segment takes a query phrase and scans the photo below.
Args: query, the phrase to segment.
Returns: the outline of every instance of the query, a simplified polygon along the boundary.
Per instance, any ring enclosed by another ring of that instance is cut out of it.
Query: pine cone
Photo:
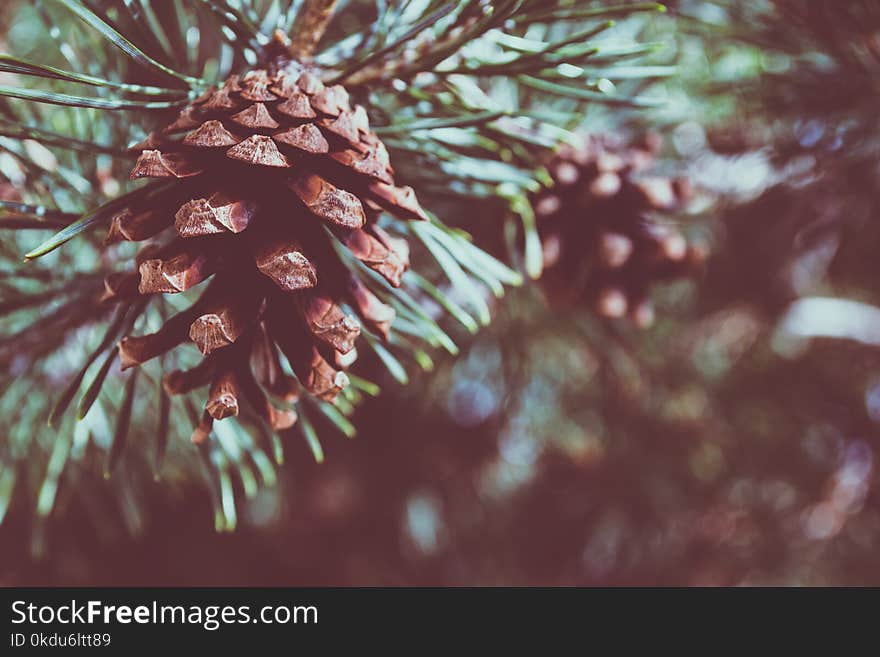
[[[704,250],[688,242],[675,227],[656,218],[656,214],[678,210],[691,193],[686,181],[644,175],[659,148],[658,140],[649,137],[643,144],[619,145],[607,137],[587,137],[582,148],[565,147],[548,166],[555,184],[533,196],[532,201],[544,250],[545,273],[541,281],[552,300],[569,303],[573,296],[586,296],[600,314],[611,319],[628,315],[641,328],[653,323],[654,311],[648,295],[652,284],[664,280],[693,275],[705,257]]]
[[[291,61],[233,77],[183,110],[175,121],[134,148],[141,152],[130,178],[159,178],[174,182],[146,204],[125,208],[113,218],[106,242],[147,240],[159,235],[137,254],[137,272],[110,275],[106,281],[106,300],[132,299],[138,295],[173,294],[185,291],[212,277],[199,299],[190,308],[168,319],[157,333],[124,339],[118,344],[123,368],[134,367],[191,339],[206,357],[195,369],[168,373],[163,382],[169,394],[180,394],[210,384],[203,420],[192,437],[196,442],[208,436],[213,421],[236,415],[245,399],[275,430],[289,427],[297,419],[293,411],[276,409],[266,394],[293,401],[300,386],[322,400],[332,400],[349,382],[344,370],[353,362],[361,323],[341,308],[347,303],[365,325],[386,338],[395,312],[376,298],[333,251],[332,239],[338,239],[358,259],[397,287],[409,263],[405,243],[375,225],[382,209],[406,221],[426,218],[411,188],[396,187],[386,148],[369,127],[365,108],[351,105],[344,87],[324,85],[316,74]],[[298,381],[283,373],[279,351],[287,357]]]

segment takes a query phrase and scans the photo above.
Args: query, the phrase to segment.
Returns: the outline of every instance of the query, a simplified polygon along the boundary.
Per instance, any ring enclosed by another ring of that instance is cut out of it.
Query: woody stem
[[[291,42],[290,51],[292,56],[301,61],[311,57],[324,33],[333,15],[337,0],[305,0],[294,21],[291,32]]]

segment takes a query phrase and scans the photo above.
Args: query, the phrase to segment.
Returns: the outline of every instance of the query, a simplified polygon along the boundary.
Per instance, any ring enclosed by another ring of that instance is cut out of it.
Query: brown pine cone
[[[628,316],[640,327],[648,327],[653,321],[655,312],[648,293],[652,284],[665,280],[693,275],[705,258],[704,249],[689,243],[681,232],[657,216],[680,209],[691,193],[686,181],[645,175],[660,145],[657,139],[650,137],[640,144],[621,145],[606,137],[587,137],[582,148],[565,147],[548,166],[555,184],[532,196],[532,201],[543,246],[545,271],[541,281],[552,301],[568,303],[576,296],[585,296],[602,316],[612,318]]]
[[[138,365],[189,340],[206,356],[197,368],[169,373],[163,382],[171,395],[210,385],[203,419],[193,435],[195,441],[206,439],[213,421],[236,415],[246,401],[275,429],[287,428],[297,419],[293,411],[276,408],[269,396],[295,400],[299,386],[323,400],[332,400],[349,382],[344,370],[353,362],[361,323],[386,338],[394,315],[335,254],[331,240],[337,239],[358,259],[397,287],[409,263],[405,244],[375,224],[382,209],[404,220],[426,218],[411,187],[396,187],[386,148],[370,128],[364,107],[351,105],[344,87],[324,85],[316,74],[291,61],[233,77],[183,110],[175,121],[134,148],[141,151],[130,178],[159,178],[174,182],[146,204],[121,210],[112,220],[106,242],[153,240],[138,253],[136,272],[107,277],[105,300],[124,300],[140,295],[181,293],[212,277],[197,302],[150,335],[124,337],[119,346],[123,369]],[[279,358],[283,352],[298,380],[285,375]],[[355,316],[343,311],[343,303],[353,309]]]

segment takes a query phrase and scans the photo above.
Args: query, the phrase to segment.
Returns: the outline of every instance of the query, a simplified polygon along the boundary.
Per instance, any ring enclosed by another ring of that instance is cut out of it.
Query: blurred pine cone
[[[567,303],[584,296],[603,317],[614,318],[628,316],[641,328],[653,324],[654,310],[649,296],[650,286],[660,281],[693,275],[705,258],[704,249],[689,243],[678,229],[657,216],[680,209],[691,194],[686,180],[645,175],[660,148],[659,138],[650,135],[641,143],[623,144],[610,136],[588,136],[580,148],[565,146],[548,166],[554,184],[532,196],[532,201],[543,246],[545,271],[540,281],[552,302]]]
[[[172,317],[154,334],[123,338],[118,347],[123,369],[138,365],[191,339],[206,357],[195,369],[168,373],[163,382],[169,394],[180,394],[210,383],[205,412],[192,440],[199,441],[209,434],[213,421],[237,414],[245,399],[274,429],[286,428],[296,421],[295,412],[274,407],[266,393],[291,402],[298,395],[298,382],[283,373],[278,349],[286,356],[300,384],[309,394],[331,401],[349,382],[344,370],[354,361],[361,323],[342,308],[346,303],[372,331],[386,337],[395,311],[377,299],[333,250],[337,238],[353,256],[397,287],[409,263],[406,242],[385,232],[375,223],[382,209],[404,220],[426,218],[411,188],[396,187],[386,148],[370,129],[364,107],[352,106],[343,86],[325,86],[313,71],[286,57],[265,68],[228,78],[221,88],[211,90],[182,111],[176,121],[135,147],[141,153],[130,175],[168,180],[147,203],[124,209],[113,218],[106,242],[139,241],[163,235],[142,248],[136,259],[136,272],[111,275],[106,281],[105,300],[139,301],[139,295],[180,293],[214,276],[194,305]]]

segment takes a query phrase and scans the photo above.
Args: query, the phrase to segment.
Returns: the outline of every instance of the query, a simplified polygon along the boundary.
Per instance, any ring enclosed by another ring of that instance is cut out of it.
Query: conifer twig
[[[337,0],[304,0],[303,4],[295,19],[291,32],[291,42],[290,51],[293,56],[301,60],[311,58],[332,17]]]

